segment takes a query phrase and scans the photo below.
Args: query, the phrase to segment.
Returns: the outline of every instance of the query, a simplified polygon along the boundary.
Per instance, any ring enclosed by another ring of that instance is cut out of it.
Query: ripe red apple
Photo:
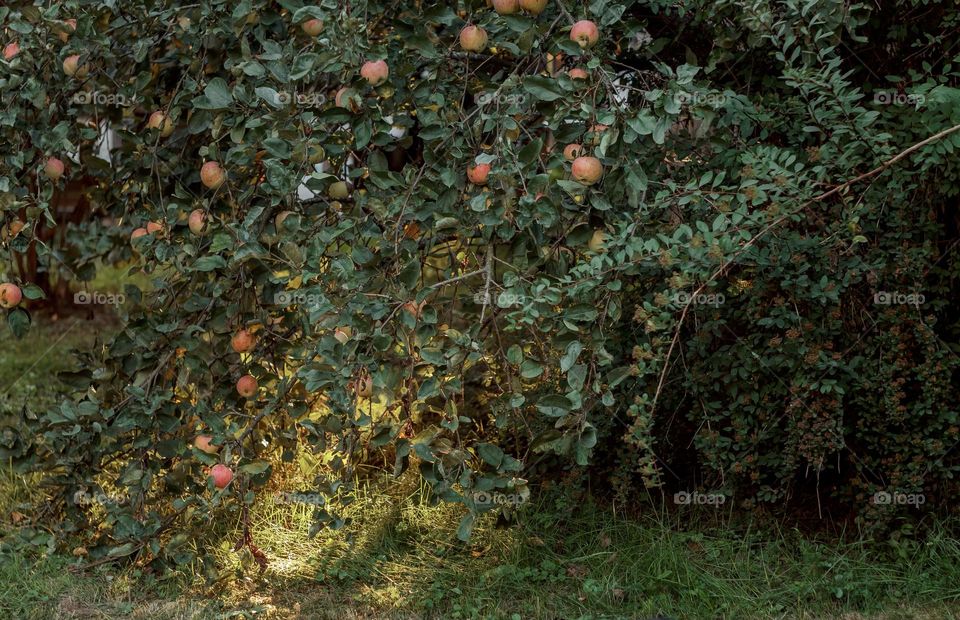
[[[203,164],[200,174],[202,183],[207,187],[211,189],[217,189],[223,184],[226,178],[226,173],[217,161],[210,161]]]
[[[596,44],[599,39],[599,31],[595,23],[589,20],[580,20],[573,25],[570,32],[570,39],[576,43],[582,48],[589,48]]]
[[[197,435],[194,440],[194,447],[208,454],[216,454],[220,448],[211,443],[213,437],[209,435]]]
[[[597,182],[602,177],[603,169],[601,162],[597,158],[589,156],[579,156],[573,161],[571,171],[574,179],[586,185],[591,185]]]
[[[486,32],[483,28],[471,24],[463,28],[459,35],[460,46],[466,51],[475,52],[482,52],[486,49],[488,37]]]
[[[344,326],[335,328],[334,337],[340,344],[344,344],[349,341],[352,336],[352,328],[348,326]]]
[[[321,19],[314,18],[307,21],[302,24],[302,30],[308,35],[314,37],[318,36],[323,31],[324,23]]]
[[[175,126],[173,121],[162,111],[157,110],[151,114],[148,120],[147,127],[151,129],[159,130],[161,137],[167,137],[173,133]]]
[[[79,61],[81,56],[74,54],[76,55],[71,55],[64,59],[62,66],[63,70],[66,75],[76,77],[79,79],[83,79],[88,74],[88,69],[85,64],[81,65]]]
[[[585,80],[589,78],[589,73],[585,70],[581,68],[577,67],[578,68],[573,68],[568,71],[568,75],[571,79],[578,80],[578,79]]]
[[[522,9],[534,15],[538,15],[544,11],[549,0],[520,0],[519,4]]]
[[[46,176],[55,181],[59,179],[63,175],[65,168],[64,163],[56,157],[50,157],[45,164],[44,169]]]
[[[241,377],[236,384],[236,389],[239,395],[245,398],[250,398],[257,394],[258,384],[255,378],[248,374]]]
[[[478,185],[486,185],[490,169],[490,164],[479,164],[477,165],[468,167],[467,172],[468,180],[472,183]]]
[[[360,71],[360,75],[372,86],[378,86],[387,80],[389,73],[389,68],[387,64],[384,60],[378,60],[374,61],[368,61],[363,64]]]
[[[225,488],[232,480],[234,476],[233,472],[228,466],[218,463],[211,468],[209,472],[210,477],[213,479],[215,487],[219,489]]]
[[[372,395],[373,389],[372,377],[365,375],[358,379],[355,386],[355,392],[358,397],[363,398],[368,398]]]
[[[494,10],[499,14],[503,15],[514,14],[518,12],[519,8],[519,0],[493,0],[492,2]]]
[[[205,227],[205,212],[201,209],[196,209],[189,214],[188,221],[188,226],[190,231],[195,235],[201,235]]]
[[[6,283],[0,284],[0,308],[9,309],[16,307],[22,301],[22,292],[19,286],[10,282]]]
[[[6,45],[3,50],[3,56],[4,60],[11,60],[18,54],[20,50],[18,42],[14,41]]]
[[[574,143],[566,146],[563,152],[564,158],[568,161],[572,161],[579,157],[583,151],[583,147],[579,144]]]
[[[247,329],[242,329],[235,333],[231,340],[231,345],[234,351],[238,353],[244,353],[252,350],[255,343],[255,338]]]
[[[140,238],[149,234],[146,228],[141,227],[134,230],[131,235],[131,241],[135,241],[136,239]]]
[[[146,230],[148,234],[155,234],[159,233],[163,231],[163,225],[160,223],[152,221],[149,221],[146,226]]]

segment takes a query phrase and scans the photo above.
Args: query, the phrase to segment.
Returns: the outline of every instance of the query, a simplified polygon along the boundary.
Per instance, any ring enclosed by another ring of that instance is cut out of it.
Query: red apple
[[[583,150],[582,146],[579,144],[573,143],[575,144],[570,144],[565,147],[563,152],[564,158],[568,161],[572,161],[579,157]]]
[[[247,329],[242,329],[235,333],[231,340],[231,345],[234,351],[238,353],[244,353],[252,350],[255,343],[254,337]]]
[[[575,23],[571,29],[570,34],[570,40],[574,41],[582,48],[589,48],[596,44],[599,39],[599,31],[595,23],[589,20],[582,20]]]
[[[69,76],[73,76],[82,79],[88,74],[88,69],[86,65],[81,65],[79,61],[81,56],[74,54],[76,55],[71,55],[64,59],[62,66],[64,73]]]
[[[522,9],[534,15],[538,15],[543,12],[549,0],[520,0],[519,3]]]
[[[56,157],[49,157],[43,169],[47,177],[55,181],[59,179],[63,175],[65,168],[64,163]]]
[[[597,182],[602,177],[603,169],[601,162],[597,158],[589,156],[579,156],[573,161],[571,171],[574,179],[586,185],[591,185]]]
[[[207,187],[211,189],[217,189],[223,184],[226,178],[226,173],[217,161],[210,161],[203,164],[200,174],[202,183]]]
[[[315,37],[319,35],[323,31],[324,23],[322,20],[314,18],[307,21],[302,24],[302,29],[307,35]]]
[[[210,477],[213,479],[215,487],[219,489],[225,488],[232,480],[234,476],[233,472],[228,466],[218,463],[211,468],[209,472]]]
[[[568,71],[568,76],[572,79],[576,80],[580,79],[585,80],[589,78],[589,74],[585,69],[579,68],[573,68]]]
[[[157,110],[151,114],[148,120],[147,127],[151,129],[159,130],[161,137],[167,137],[173,133],[175,126],[173,121],[162,111]]]
[[[0,284],[0,308],[9,309],[16,307],[22,301],[22,291],[16,284],[10,283]]]
[[[378,60],[374,61],[368,61],[363,64],[360,71],[360,75],[372,86],[378,86],[387,80],[389,73],[389,68],[387,64],[384,60]]]
[[[213,437],[209,435],[197,435],[194,440],[194,447],[208,454],[213,454],[218,453],[219,447],[211,443]]]
[[[505,15],[518,13],[519,8],[519,0],[492,0],[493,8],[498,14]]]
[[[136,239],[140,238],[149,234],[146,228],[141,227],[134,230],[131,235],[131,241],[135,241]]]
[[[486,185],[490,169],[490,164],[479,164],[477,165],[468,167],[467,172],[468,180],[472,183],[478,185]]]
[[[3,56],[4,60],[11,60],[18,54],[20,50],[18,42],[14,41],[6,45],[3,50]]]
[[[190,231],[195,235],[201,235],[205,227],[205,212],[201,209],[196,209],[189,214],[188,221],[188,226]]]
[[[478,26],[472,25],[468,25],[461,30],[459,37],[461,47],[466,51],[475,52],[483,52],[486,48],[488,38],[485,30]]]
[[[58,36],[62,42],[66,43],[69,39],[71,34],[76,31],[77,25],[77,19],[71,18],[63,21],[64,26],[62,30],[58,33]]]
[[[236,384],[236,389],[239,395],[245,398],[250,398],[257,394],[258,384],[255,378],[248,374],[241,377]]]
[[[163,225],[160,223],[152,221],[149,221],[146,226],[146,230],[148,234],[155,234],[159,233],[163,231]]]

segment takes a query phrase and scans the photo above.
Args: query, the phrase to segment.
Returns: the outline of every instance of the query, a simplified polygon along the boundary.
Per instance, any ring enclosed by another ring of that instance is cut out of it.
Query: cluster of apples
[[[577,181],[585,185],[591,185],[599,181],[603,174],[603,167],[599,159],[584,154],[584,149],[578,144],[570,144],[564,150],[565,159],[571,162],[571,175]],[[523,10],[534,15],[539,15],[546,7],[549,0],[492,0],[492,6],[497,13],[503,15],[511,15]],[[470,52],[482,52],[486,49],[488,38],[486,31],[482,27],[470,23],[459,32],[460,48]],[[584,49],[592,47],[599,41],[599,29],[592,20],[580,20],[571,27],[569,38]],[[466,175],[469,182],[478,185],[486,185],[491,165],[484,163],[468,166]],[[590,76],[583,68],[573,68],[568,71],[569,78],[579,80],[586,79]]]

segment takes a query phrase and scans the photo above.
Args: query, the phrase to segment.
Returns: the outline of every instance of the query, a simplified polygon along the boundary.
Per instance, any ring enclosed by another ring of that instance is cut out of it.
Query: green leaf
[[[552,102],[565,96],[556,79],[543,76],[529,76],[524,79],[523,88],[535,98],[542,101]]]
[[[20,339],[28,333],[31,322],[30,315],[24,310],[20,308],[16,308],[9,312],[7,316],[7,322],[9,327],[16,338]]]

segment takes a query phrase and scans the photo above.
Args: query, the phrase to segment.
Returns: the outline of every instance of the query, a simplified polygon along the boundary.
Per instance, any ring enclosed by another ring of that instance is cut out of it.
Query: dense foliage
[[[211,515],[258,501],[280,463],[316,459],[317,526],[337,525],[336,502],[348,500],[363,463],[403,470],[413,463],[437,499],[464,503],[463,538],[481,512],[503,508],[490,494],[519,498],[562,469],[589,467],[598,483],[629,499],[652,488],[721,494],[742,506],[791,504],[880,523],[896,515],[948,505],[960,456],[955,378],[958,317],[951,307],[957,267],[955,215],[960,89],[953,57],[959,10],[949,2],[715,1],[549,0],[543,13],[499,14],[481,2],[198,1],[180,8],[146,0],[121,2],[11,2],[0,8],[4,44],[16,42],[16,52],[0,62],[0,188],[7,249],[38,256],[37,273],[64,272],[89,281],[99,264],[131,260],[153,278],[149,292],[128,286],[119,308],[125,327],[112,342],[83,356],[85,371],[68,377],[81,391],[53,412],[27,411],[4,427],[0,456],[49,474],[63,531],[85,530],[93,553],[189,561],[182,537],[201,532]],[[31,302],[8,312],[9,327],[22,336],[41,294],[20,272],[17,281]],[[66,221],[58,206],[70,190],[85,195],[91,215]],[[572,24],[586,18],[600,29],[596,45],[570,37]],[[466,52],[461,31],[469,22],[485,29],[487,42]],[[230,466],[236,477],[221,491],[207,474],[215,462]],[[39,233],[59,221],[62,243],[46,243]],[[67,164],[58,181],[47,170],[51,156]],[[237,380],[254,378],[250,397],[239,395]],[[218,451],[196,443],[208,434]]]

